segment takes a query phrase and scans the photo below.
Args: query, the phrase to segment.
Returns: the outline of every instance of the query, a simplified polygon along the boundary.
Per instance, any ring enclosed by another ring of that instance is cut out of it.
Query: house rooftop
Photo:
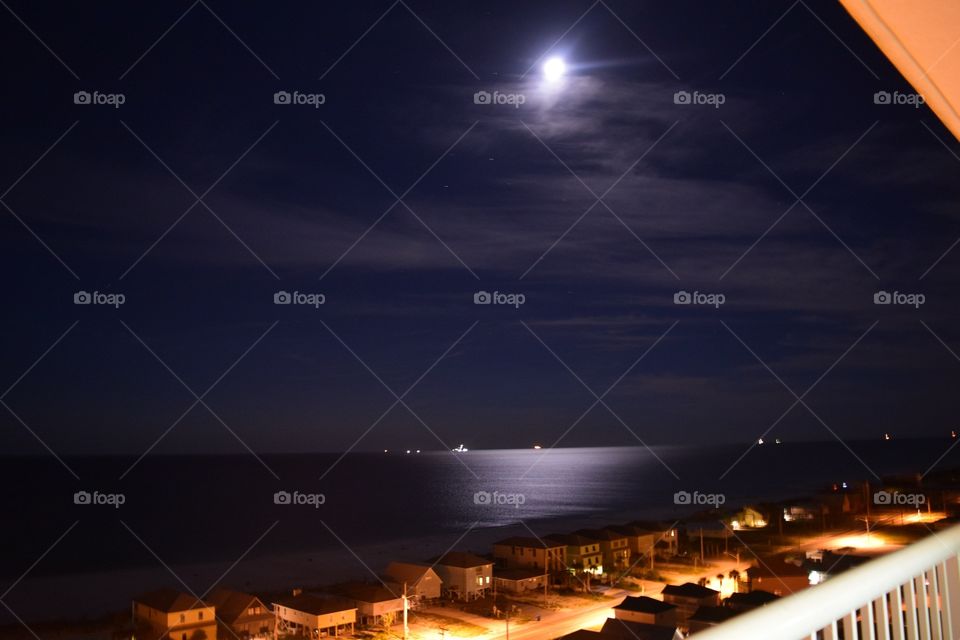
[[[493,564],[493,562],[484,558],[468,552],[450,552],[434,560],[435,564],[460,568],[468,568],[479,567]]]
[[[563,543],[555,544],[551,541],[544,540],[534,537],[515,536],[495,542],[493,546],[511,546],[529,548],[549,548],[563,546]]]
[[[719,606],[700,606],[688,620],[691,621],[702,622],[714,624],[718,624],[735,617],[738,613],[728,608]]]
[[[666,585],[662,591],[662,594],[671,596],[700,599],[718,595],[718,591],[692,583],[688,582],[681,585]]]
[[[765,605],[780,598],[778,596],[768,591],[760,590],[754,590],[746,593],[734,593],[725,601],[731,605],[739,605],[752,607]]]
[[[320,596],[313,594],[301,594],[283,599],[274,604],[313,615],[320,615],[357,609],[352,603],[342,598]]]
[[[624,536],[650,535],[659,533],[659,530],[650,529],[633,525],[613,525],[606,528],[608,530]]]
[[[839,554],[827,551],[822,554],[822,560],[818,562],[809,560],[804,563],[804,569],[815,570],[824,573],[835,575],[860,565],[870,560],[868,557],[845,554]]]
[[[604,640],[609,637],[600,632],[583,629],[580,629],[560,637],[556,640]]]
[[[261,615],[265,617],[273,617],[273,615],[257,597],[250,594],[223,588],[216,588],[209,596],[207,601],[216,608],[217,617],[230,624],[247,613],[250,608],[258,605],[262,606]]]
[[[558,542],[564,545],[573,546],[583,546],[595,543],[597,540],[585,536],[577,533],[572,533],[570,534],[550,534],[544,537],[545,540],[549,542]]]
[[[425,563],[405,562],[390,562],[386,568],[385,575],[389,578],[396,581],[414,583],[422,579],[428,574],[432,574],[436,575],[431,566]]]
[[[615,610],[622,610],[642,613],[657,614],[676,609],[675,605],[668,603],[646,596],[627,596],[621,603],[613,608]]]
[[[376,603],[396,600],[402,597],[402,594],[396,593],[380,584],[359,582],[354,582],[336,585],[330,588],[330,592],[353,601],[368,603]]]
[[[606,638],[617,638],[621,640],[672,640],[679,637],[675,627],[663,625],[658,625],[628,621],[609,617],[602,627],[602,636]]]
[[[146,593],[135,598],[134,601],[145,605],[153,609],[168,613],[184,611],[209,607],[211,605],[193,596],[171,589],[165,588]]]
[[[781,579],[790,577],[809,576],[809,570],[803,566],[803,562],[791,562],[784,554],[761,557],[758,564],[752,565],[747,570],[750,579],[763,578]]]

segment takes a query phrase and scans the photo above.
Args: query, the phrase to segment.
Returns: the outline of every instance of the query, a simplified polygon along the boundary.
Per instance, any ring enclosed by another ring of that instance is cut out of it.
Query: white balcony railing
[[[960,640],[960,525],[937,532],[903,549],[876,559],[827,580],[821,584],[744,614],[718,626],[694,635],[697,640],[805,640]]]

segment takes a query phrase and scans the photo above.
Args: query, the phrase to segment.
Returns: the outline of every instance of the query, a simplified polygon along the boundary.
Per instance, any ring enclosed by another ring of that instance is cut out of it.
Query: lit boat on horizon
[[[452,452],[457,453],[462,453],[467,452],[470,450],[469,449],[465,447],[463,443],[462,443],[457,447],[452,449]]]

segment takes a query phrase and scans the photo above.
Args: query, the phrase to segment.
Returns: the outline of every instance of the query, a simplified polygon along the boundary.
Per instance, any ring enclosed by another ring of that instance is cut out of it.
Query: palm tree
[[[729,573],[729,578],[733,581],[734,591],[740,591],[740,577],[741,579],[740,572],[736,569],[732,569]]]

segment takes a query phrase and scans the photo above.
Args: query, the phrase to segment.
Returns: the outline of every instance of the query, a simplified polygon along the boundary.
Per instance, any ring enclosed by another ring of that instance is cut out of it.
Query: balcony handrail
[[[900,550],[872,560],[828,579],[822,583],[736,617],[715,627],[695,634],[696,640],[794,640],[815,637],[818,630],[826,629],[844,618],[855,620],[857,611],[864,608],[894,592],[931,571],[935,571],[939,590],[938,609],[944,618],[943,623],[951,638],[960,637],[960,590],[960,579],[957,574],[957,558],[960,551],[960,524],[937,532]],[[939,564],[951,563],[953,571],[936,570]],[[872,623],[870,630],[858,637],[875,638]],[[923,595],[923,611],[927,610],[927,597]],[[912,600],[907,600],[919,607],[920,598]],[[880,637],[887,638],[885,623]]]

